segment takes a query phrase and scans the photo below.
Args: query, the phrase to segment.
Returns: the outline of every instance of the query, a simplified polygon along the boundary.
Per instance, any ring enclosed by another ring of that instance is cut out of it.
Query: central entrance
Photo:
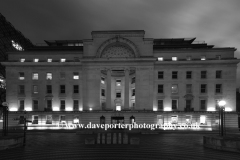
[[[111,117],[111,124],[124,124],[124,117],[122,116],[120,117]]]

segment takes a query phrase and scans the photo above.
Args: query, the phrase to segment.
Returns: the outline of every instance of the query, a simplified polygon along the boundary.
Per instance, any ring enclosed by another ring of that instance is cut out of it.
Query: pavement
[[[174,133],[174,132],[154,134],[151,135],[147,134],[139,134],[133,135],[140,138],[140,145],[109,144],[87,145],[84,144],[85,135],[73,133],[31,132],[27,134],[26,145],[25,147],[21,147],[0,151],[0,160],[52,160],[56,159],[58,160],[85,159],[92,160],[90,159],[103,160],[132,160],[130,159],[139,160],[164,159],[168,160],[197,159],[203,160],[205,159],[230,160],[240,160],[240,153],[222,151],[205,148],[203,146],[203,138],[204,133]]]

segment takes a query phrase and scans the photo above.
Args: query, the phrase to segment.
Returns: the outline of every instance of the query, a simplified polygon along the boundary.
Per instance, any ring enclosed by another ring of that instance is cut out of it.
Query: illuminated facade
[[[226,100],[226,126],[233,129],[238,127],[236,108],[236,70],[238,61],[234,56],[235,48],[215,48],[205,43],[194,43],[195,38],[189,39],[160,39],[144,38],[145,31],[141,30],[132,30],[130,31],[92,31],[92,39],[71,41],[46,41],[48,46],[35,47],[21,52],[8,52],[8,62],[2,63],[6,66],[7,76],[7,101],[9,105],[11,119],[24,115],[25,109],[26,115],[33,123],[29,124],[32,128],[52,129],[62,122],[69,124],[78,123],[86,124],[90,123],[135,123],[139,124],[144,123],[166,125],[171,124],[180,125],[197,125],[199,129],[213,130],[218,128],[218,100]],[[10,126],[18,125],[18,121],[10,121]]]

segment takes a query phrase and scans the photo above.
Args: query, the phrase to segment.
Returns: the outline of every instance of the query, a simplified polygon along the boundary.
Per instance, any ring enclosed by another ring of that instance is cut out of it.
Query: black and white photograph
[[[0,160],[133,160],[240,160],[240,154],[240,0],[235,0],[0,0]]]

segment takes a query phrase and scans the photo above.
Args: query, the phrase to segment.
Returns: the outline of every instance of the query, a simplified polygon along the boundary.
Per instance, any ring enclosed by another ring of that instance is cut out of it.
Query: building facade
[[[218,103],[221,99],[226,101],[226,127],[233,129],[238,129],[238,116],[236,112],[236,70],[239,60],[234,57],[235,48],[214,48],[210,45],[194,42],[195,38],[187,39],[182,38],[176,39],[160,39],[144,38],[144,30],[129,30],[125,31],[92,31],[92,39],[78,40],[46,41],[48,46],[35,47],[21,52],[8,52],[8,62],[2,62],[6,67],[7,89],[7,100],[10,111],[10,126],[15,126],[20,123],[11,119],[24,116],[33,122],[28,125],[33,129],[57,129],[61,123],[70,125],[76,123],[86,124],[90,122],[95,124],[104,123],[109,124],[113,123],[158,124],[164,127],[174,125],[181,127],[185,125],[189,129],[195,125],[200,130],[213,130],[218,129],[219,120],[218,111]]]

